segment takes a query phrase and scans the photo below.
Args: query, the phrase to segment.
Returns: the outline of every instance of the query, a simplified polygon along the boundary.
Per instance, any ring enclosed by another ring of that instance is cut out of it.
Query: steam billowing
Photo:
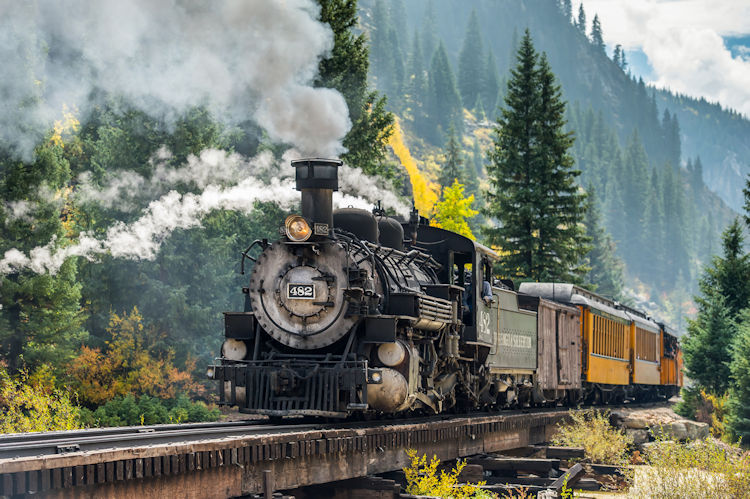
[[[133,223],[115,223],[102,238],[83,232],[76,243],[63,245],[54,240],[25,254],[13,248],[0,259],[0,275],[21,271],[56,273],[67,257],[77,256],[92,259],[102,254],[131,259],[153,259],[164,241],[174,230],[198,227],[203,216],[218,208],[250,213],[255,202],[273,201],[288,209],[298,201],[289,160],[308,156],[334,156],[343,151],[341,141],[350,126],[345,100],[336,90],[311,87],[320,60],[334,46],[331,29],[317,21],[317,6],[310,0],[227,0],[215,3],[192,0],[116,0],[55,2],[41,0],[37,2],[13,2],[0,6],[0,58],[5,62],[0,81],[0,141],[11,144],[20,156],[29,159],[41,137],[28,130],[48,130],[65,105],[84,117],[101,93],[123,97],[129,105],[170,123],[196,105],[203,105],[225,123],[239,123],[251,116],[272,140],[293,146],[278,163],[269,152],[252,159],[218,150],[205,150],[179,167],[169,166],[170,152],[162,148],[152,159],[152,174],[147,178],[131,171],[120,171],[96,184],[86,175],[78,179],[74,195],[79,202],[94,202],[123,211],[135,211],[144,199],[154,199]],[[370,208],[376,199],[406,215],[408,208],[394,195],[358,170],[344,166],[339,172],[341,192],[334,194],[334,205]],[[8,217],[26,218],[34,206],[23,201],[4,204]],[[175,187],[187,185],[201,192],[180,194]]]
[[[33,2],[4,2],[0,7],[0,58],[3,62],[0,85],[0,140],[14,145],[18,153],[28,160],[39,137],[28,130],[44,133],[59,116],[64,104],[85,116],[101,92],[124,97],[128,104],[170,122],[195,105],[204,105],[227,123],[238,123],[252,116],[273,140],[294,145],[302,155],[334,156],[342,151],[340,142],[350,126],[346,104],[342,96],[333,90],[311,87],[319,60],[333,48],[333,36],[329,28],[316,20],[318,9],[312,0],[226,0],[214,2],[195,0],[74,0],[68,1],[40,0]]]
[[[7,251],[0,261],[0,275],[26,270],[38,273],[56,273],[67,258],[75,256],[93,259],[98,255],[109,254],[117,258],[140,259],[154,259],[163,241],[175,230],[198,227],[202,218],[214,209],[225,209],[248,213],[253,210],[255,202],[274,202],[288,210],[299,200],[289,164],[290,158],[300,156],[294,151],[288,151],[279,164],[268,151],[248,160],[239,155],[217,150],[204,150],[199,157],[190,157],[184,167],[175,169],[158,162],[149,180],[130,171],[112,178],[98,191],[91,183],[84,183],[77,195],[84,201],[110,205],[115,199],[121,209],[128,207],[130,199],[136,194],[148,193],[159,194],[178,183],[191,185],[201,188],[203,192],[181,194],[174,190],[170,190],[151,203],[138,219],[129,224],[117,223],[108,229],[105,237],[97,238],[88,233],[81,233],[77,243],[62,247],[54,240],[43,246],[35,248],[27,255],[15,249]],[[335,207],[351,206],[368,209],[377,198],[406,216],[408,209],[394,194],[378,185],[374,179],[351,167],[343,166],[340,170],[340,192],[333,193]],[[161,162],[168,160],[168,152],[161,150],[152,161]],[[235,185],[224,185],[227,181],[238,177],[244,179]]]

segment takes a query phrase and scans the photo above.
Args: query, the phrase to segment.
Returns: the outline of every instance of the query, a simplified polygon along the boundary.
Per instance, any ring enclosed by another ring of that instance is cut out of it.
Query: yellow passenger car
[[[660,375],[660,384],[665,396],[672,396],[677,394],[683,385],[682,360],[682,355],[676,333],[664,324],[660,324],[660,362],[661,366]]]
[[[630,331],[631,353],[631,390],[633,398],[648,400],[654,399],[660,396],[661,372],[661,326],[641,312],[627,307],[622,307],[628,315],[631,321]]]

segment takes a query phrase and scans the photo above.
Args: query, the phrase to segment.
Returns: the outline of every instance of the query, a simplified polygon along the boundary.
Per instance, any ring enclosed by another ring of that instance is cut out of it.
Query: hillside
[[[556,0],[471,0],[459,3],[446,0],[363,0],[360,4],[360,21],[371,40],[371,83],[388,96],[390,109],[401,118],[414,157],[430,177],[436,178],[450,125],[462,134],[466,163],[475,165],[480,178],[498,103],[502,104],[503,91],[519,37],[528,27],[538,50],[546,54],[568,102],[569,125],[578,138],[573,150],[584,187],[593,187],[600,202],[606,227],[616,241],[618,254],[623,258],[634,299],[676,317],[691,309],[690,296],[695,291],[699,268],[718,247],[718,236],[740,207],[742,179],[747,176],[750,122],[713,104],[649,88],[629,73],[626,65],[612,59],[604,45],[591,40],[591,11],[586,30],[579,29]],[[452,82],[461,96],[433,95],[441,82]],[[443,48],[450,67],[439,63]],[[450,109],[450,102],[457,99],[461,109]],[[472,80],[481,82],[472,93]],[[699,156],[702,168],[693,167]]]
[[[741,211],[743,202],[741,188],[750,173],[750,121],[737,113],[723,108],[715,103],[710,103],[703,99],[695,99],[661,90],[656,93],[658,106],[670,108],[679,120],[682,134],[683,152],[686,157],[700,157],[703,165],[703,179],[707,186],[720,197],[735,211]]]

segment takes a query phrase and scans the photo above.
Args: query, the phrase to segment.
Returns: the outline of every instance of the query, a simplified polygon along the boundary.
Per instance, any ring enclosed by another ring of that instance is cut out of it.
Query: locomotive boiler
[[[244,292],[245,304],[242,312],[225,312],[225,337],[220,357],[208,370],[209,377],[218,382],[220,404],[238,406],[240,411],[271,416],[303,415],[333,417],[382,413],[437,413],[448,411],[563,403],[574,404],[604,388],[587,378],[592,361],[583,355],[590,341],[583,328],[591,312],[572,299],[558,300],[532,287],[527,295],[514,292],[512,283],[493,279],[492,267],[500,258],[493,250],[459,234],[428,225],[414,210],[408,220],[393,219],[378,207],[372,212],[351,208],[333,210],[333,192],[338,189],[338,160],[313,158],[293,161],[297,188],[301,193],[301,213],[288,216],[280,225],[278,241],[255,240],[243,254],[243,266],[248,259],[253,263]],[[639,315],[641,329],[652,327]],[[646,353],[654,355],[658,347],[651,345]]]

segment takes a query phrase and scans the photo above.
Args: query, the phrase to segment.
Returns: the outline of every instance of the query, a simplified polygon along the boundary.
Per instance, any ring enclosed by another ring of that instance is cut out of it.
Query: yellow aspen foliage
[[[403,469],[407,483],[406,493],[418,496],[426,496],[455,499],[484,498],[497,498],[495,494],[480,489],[487,482],[479,482],[475,484],[459,484],[459,475],[466,465],[466,461],[458,461],[455,467],[448,472],[444,470],[438,470],[441,461],[435,455],[428,463],[426,454],[420,457],[415,449],[407,449],[407,454],[410,460],[410,466]]]
[[[413,193],[415,206],[423,216],[428,216],[434,208],[438,198],[437,189],[436,184],[427,180],[422,174],[404,141],[404,137],[398,119],[395,119],[392,133],[389,139],[389,144],[409,175]]]
[[[476,240],[466,220],[478,214],[478,211],[472,209],[471,205],[474,201],[474,194],[465,198],[464,191],[464,185],[455,180],[451,187],[444,188],[442,199],[435,207],[434,222],[434,226],[455,232],[474,240]]]
[[[11,377],[5,368],[0,365],[0,433],[32,432],[76,429],[81,427],[80,420],[80,409],[74,402],[70,394],[66,391],[54,388],[55,378],[49,366],[41,366],[37,371],[30,375],[22,371],[19,376],[15,378]]]
[[[65,105],[63,105],[62,118],[63,119],[54,121],[52,137],[51,135],[50,140],[52,144],[64,147],[64,138],[76,132],[80,128],[80,123],[73,112]]]
[[[72,379],[80,400],[87,405],[99,405],[120,396],[135,395],[148,395],[164,399],[174,398],[179,392],[194,396],[203,395],[203,387],[192,378],[189,373],[195,361],[188,361],[188,371],[181,371],[173,365],[174,351],[159,352],[155,347],[155,343],[163,336],[152,328],[145,328],[138,310],[135,306],[131,312],[120,315],[112,312],[107,330],[112,337],[105,349],[82,347],[81,352],[70,364],[68,372]]]

